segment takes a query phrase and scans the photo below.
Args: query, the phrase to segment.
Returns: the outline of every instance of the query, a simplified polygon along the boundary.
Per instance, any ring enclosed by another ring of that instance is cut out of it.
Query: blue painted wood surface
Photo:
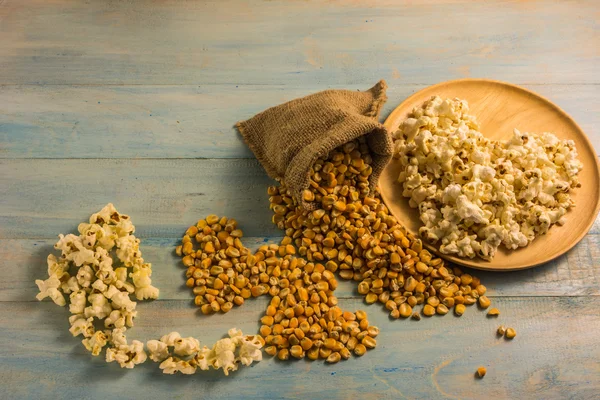
[[[269,358],[226,379],[215,371],[191,376],[163,376],[153,362],[129,372],[91,356],[68,332],[67,310],[35,300],[35,279],[45,275],[45,259],[57,234],[74,231],[78,223],[109,201],[133,218],[146,260],[153,262],[155,283],[161,288],[161,299],[143,303],[130,338],[151,339],[172,330],[198,337],[204,345],[216,341],[233,325],[254,333],[268,299],[258,298],[225,315],[202,317],[193,305],[172,247],[188,225],[210,212],[238,218],[250,247],[277,241],[281,234],[270,222],[266,187],[271,183],[233,128],[233,124],[277,103],[327,88],[365,89],[383,77],[390,86],[384,117],[405,97],[430,84],[460,77],[483,77],[518,83],[554,101],[576,119],[600,152],[600,4],[594,0],[572,2],[431,0],[423,2],[385,0],[316,2],[308,1],[214,1],[78,2],[66,0],[0,0],[0,371],[0,398],[284,398],[459,398],[463,399],[497,398],[592,399],[600,397],[600,219],[575,249],[545,266],[513,273],[478,272],[501,316],[492,320],[473,307],[461,318],[450,315],[415,321],[390,321],[381,306],[363,304],[351,283],[341,283],[337,293],[344,310],[366,309],[370,321],[381,329],[377,348],[363,357],[330,366],[317,362],[278,362]],[[497,338],[494,332],[499,323],[515,327],[519,335],[511,343]],[[489,371],[483,380],[474,379],[474,371],[483,364]]]

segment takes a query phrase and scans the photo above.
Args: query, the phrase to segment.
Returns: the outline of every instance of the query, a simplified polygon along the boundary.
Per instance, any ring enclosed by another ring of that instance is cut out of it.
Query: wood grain
[[[254,159],[238,160],[214,159],[205,160],[131,159],[117,160],[38,159],[34,160],[0,160],[0,186],[6,190],[0,210],[0,238],[53,238],[59,233],[67,233],[76,229],[77,225],[109,202],[113,202],[120,212],[131,215],[140,237],[179,237],[190,224],[209,214],[225,215],[238,219],[247,236],[274,236],[278,234],[277,228],[270,222],[272,214],[268,208],[267,186],[274,183]]]
[[[509,273],[500,273],[488,271],[478,271],[467,268],[465,270],[481,279],[491,297],[524,296],[600,296],[600,234],[589,234],[572,251],[550,263],[533,269]],[[56,239],[0,239],[0,254],[5,255],[0,261],[0,301],[34,301],[38,290],[33,280],[46,278],[46,258],[49,253],[57,254],[53,247]],[[160,300],[193,300],[191,292],[184,284],[184,269],[179,258],[174,253],[174,249],[180,240],[176,238],[153,238],[142,239],[141,248],[145,260],[153,265],[153,283],[161,289]],[[341,298],[359,297],[356,291],[356,283],[341,281],[335,295]],[[243,239],[244,244],[253,250],[265,243],[279,243],[281,237],[249,237]]]
[[[281,85],[182,85],[152,86],[148,85],[110,86],[34,85],[0,86],[0,158],[253,158],[252,154],[233,127],[235,122],[246,119],[267,108],[327,88],[366,89],[378,79],[375,75],[363,84],[337,85],[316,82],[301,86]],[[530,89],[547,97],[561,107],[577,121],[588,136],[598,153],[600,148],[600,104],[597,100],[598,85],[525,85]],[[425,86],[400,83],[389,79],[388,99],[381,114],[381,121],[402,101]]]
[[[484,270],[517,270],[529,268],[548,262],[569,250],[589,231],[600,209],[600,166],[596,153],[586,135],[575,121],[556,105],[535,93],[515,85],[491,80],[475,79],[464,79],[440,83],[421,90],[404,101],[389,115],[384,124],[389,132],[395,132],[412,111],[434,96],[463,99],[469,103],[469,114],[475,116],[483,135],[490,140],[504,142],[511,139],[514,129],[534,133],[553,132],[559,139],[572,141],[576,146],[578,157],[584,167],[577,175],[583,187],[569,191],[575,206],[566,215],[568,227],[554,226],[544,235],[537,238],[525,247],[514,251],[501,246],[492,260],[487,261],[479,258],[463,258],[438,252],[439,244],[424,243],[428,248],[454,263]],[[423,225],[419,217],[419,212],[409,206],[407,198],[403,196],[403,187],[397,182],[402,166],[394,158],[384,170],[380,179],[382,197],[392,214],[414,234],[418,235],[419,228]]]
[[[166,398],[188,399],[269,398],[389,399],[408,398],[497,398],[592,399],[600,392],[599,342],[600,218],[578,246],[561,258],[538,268],[509,274],[477,272],[502,313],[499,320],[489,320],[473,307],[461,318],[451,316],[415,321],[390,321],[380,306],[367,307],[355,294],[351,283],[341,284],[337,293],[344,309],[367,309],[370,321],[380,327],[379,348],[363,357],[329,367],[321,363],[264,361],[227,379],[215,371],[190,377],[162,375],[152,363],[128,372],[91,356],[67,332],[67,311],[47,302],[36,302],[33,280],[45,274],[45,258],[57,233],[74,231],[78,223],[109,201],[133,217],[146,259],[154,263],[156,283],[161,287],[161,300],[140,304],[140,317],[131,335],[145,340],[175,329],[211,344],[233,326],[255,332],[268,298],[256,299],[228,314],[203,318],[192,305],[172,248],[187,226],[208,213],[226,214],[240,220],[249,246],[276,240],[282,234],[271,224],[265,189],[271,183],[232,127],[235,122],[281,102],[327,88],[365,89],[383,77],[390,86],[384,117],[407,96],[430,84],[461,77],[487,77],[521,84],[551,99],[577,120],[600,152],[600,52],[600,10],[595,0],[571,2],[431,0],[420,2],[405,0],[266,1],[214,0],[201,2],[158,0],[138,2],[51,0],[0,0],[0,380],[1,398],[19,399]],[[499,323],[515,326],[519,336],[511,343],[496,339],[493,331]],[[474,370],[483,364],[489,369],[485,380],[474,380]]]
[[[4,303],[0,311],[0,359],[4,360],[0,374],[0,385],[11,388],[11,395],[20,398],[53,399],[67,396],[71,398],[196,398],[200,395],[213,399],[242,398],[246,399],[281,398],[346,398],[357,394],[366,399],[434,398],[439,399],[559,398],[592,399],[600,390],[599,372],[600,346],[595,328],[600,324],[600,297],[542,297],[538,298],[502,298],[495,301],[503,313],[498,319],[487,319],[483,313],[471,307],[461,318],[450,315],[420,320],[389,320],[385,313],[366,307],[370,321],[381,328],[377,348],[359,359],[353,358],[335,365],[304,361],[278,362],[269,358],[228,378],[215,371],[190,377],[161,375],[156,364],[149,362],[131,371],[124,371],[114,364],[107,364],[100,358],[93,358],[68,332],[67,311],[50,303]],[[140,315],[129,335],[142,340],[158,337],[175,328],[184,336],[193,335],[204,344],[212,343],[226,333],[227,327],[236,326],[249,333],[258,330],[257,319],[264,311],[267,302],[260,298],[229,314],[207,317],[200,316],[183,301],[156,301],[139,305]],[[516,328],[517,337],[511,342],[496,337],[495,330],[500,323]],[[340,306],[348,311],[364,307],[354,299],[343,299]],[[483,380],[477,380],[473,375],[479,366],[486,366],[489,372]]]
[[[600,75],[597,2],[593,0],[575,2],[507,1],[474,2],[470,1],[371,1],[339,0],[331,3],[287,1],[282,0],[252,3],[235,0],[198,2],[147,0],[142,8],[135,2],[96,1],[85,3],[67,0],[6,0],[0,6],[0,38],[0,84],[224,84],[299,85],[320,83],[344,85],[376,81],[383,78],[405,83],[432,83],[463,77],[491,77],[516,83],[598,83]]]

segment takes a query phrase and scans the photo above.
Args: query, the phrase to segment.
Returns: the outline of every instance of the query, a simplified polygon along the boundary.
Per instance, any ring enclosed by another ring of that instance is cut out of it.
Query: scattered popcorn
[[[238,368],[238,364],[248,365],[263,358],[261,350],[263,343],[258,336],[243,336],[242,332],[234,328],[229,331],[229,338],[219,340],[212,349],[205,347],[201,349],[199,341],[192,337],[182,338],[176,331],[165,335],[159,340],[151,340],[146,343],[148,354],[144,351],[144,344],[136,339],[128,343],[125,333],[137,315],[137,303],[130,298],[133,293],[138,300],[158,299],[159,289],[153,286],[151,280],[151,264],[144,262],[139,246],[140,241],[132,235],[135,228],[128,216],[119,214],[111,203],[90,217],[89,223],[83,223],[78,226],[79,235],[60,235],[54,248],[61,251],[60,259],[51,254],[47,257],[48,275],[47,280],[35,280],[39,290],[36,299],[42,300],[48,297],[61,306],[67,305],[64,294],[69,294],[70,332],[73,336],[83,335],[82,345],[96,357],[106,347],[105,362],[116,362],[123,368],[133,368],[149,359],[160,363],[160,369],[167,374],[194,374],[197,370],[220,369],[227,375]],[[99,325],[93,326],[96,321],[101,322],[106,330],[95,330]]]
[[[537,236],[545,234],[553,224],[564,225],[566,212],[575,205],[567,192],[580,185],[577,175],[582,167],[573,141],[559,139],[551,133],[536,135],[515,130],[511,139],[505,142],[497,142],[487,139],[481,134],[475,117],[468,114],[469,109],[466,101],[458,99],[450,100],[435,96],[413,111],[394,135],[394,156],[403,166],[397,181],[403,185],[403,196],[409,198],[409,206],[418,209],[424,226],[419,229],[420,235],[432,244],[440,242],[440,252],[447,254],[455,254],[461,257],[492,259],[501,243],[510,250],[526,246]]]
[[[262,360],[262,354],[261,350],[263,343],[258,336],[244,336],[240,330],[234,328],[229,330],[229,338],[225,338],[216,342],[213,348],[204,347],[200,348],[197,340],[193,338],[183,338],[175,331],[161,337],[160,341],[154,340],[149,341],[145,344],[149,350],[151,359],[157,362],[161,362],[160,369],[167,374],[173,374],[177,372],[185,373],[194,373],[196,369],[207,370],[211,367],[215,369],[222,369],[225,375],[229,375],[229,371],[237,371],[239,363],[246,366],[253,362]],[[174,347],[174,354],[181,356],[189,356],[190,360],[184,360],[172,356],[169,352],[168,347]]]
[[[139,246],[139,240],[132,235],[135,229],[128,216],[119,214],[111,203],[98,213],[93,214],[88,223],[83,223],[78,226],[79,236],[71,234],[60,236],[54,248],[61,251],[60,259],[51,253],[47,258],[48,280],[36,280],[40,293],[35,297],[39,300],[49,297],[57,304],[63,306],[67,304],[63,294],[69,294],[69,310],[73,315],[68,319],[71,326],[69,330],[73,336],[84,335],[83,345],[94,355],[98,355],[105,346],[109,346],[110,353],[106,359],[119,362],[122,367],[130,368],[146,359],[142,342],[134,341],[128,346],[125,334],[126,329],[133,326],[133,320],[137,314],[136,307],[137,303],[131,300],[130,295],[140,289],[139,299],[158,298],[158,290],[151,285],[151,265],[144,263]],[[95,331],[94,320],[103,321],[104,326],[114,330]],[[128,269],[132,266],[136,278],[128,282]]]

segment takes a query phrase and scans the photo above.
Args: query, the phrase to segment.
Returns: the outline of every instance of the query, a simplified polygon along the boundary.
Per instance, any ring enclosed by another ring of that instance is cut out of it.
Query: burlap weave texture
[[[268,109],[247,120],[235,124],[242,136],[270,177],[285,182],[294,197],[308,210],[314,209],[316,205],[302,201],[302,191],[308,187],[310,170],[315,161],[341,145],[365,135],[373,160],[372,164],[373,172],[370,178],[371,190],[375,187],[382,171],[392,157],[392,145],[390,136],[378,119],[381,109],[387,98],[385,93],[387,86],[383,80],[367,91],[327,90],[288,102]]]

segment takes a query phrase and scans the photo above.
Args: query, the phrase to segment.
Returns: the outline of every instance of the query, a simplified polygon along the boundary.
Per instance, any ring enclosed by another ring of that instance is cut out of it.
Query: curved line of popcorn
[[[116,362],[123,368],[131,368],[149,359],[161,363],[159,367],[165,374],[194,374],[197,370],[222,369],[225,375],[237,370],[239,364],[247,366],[253,362],[262,360],[263,339],[259,336],[244,336],[240,330],[234,328],[229,330],[229,337],[217,341],[212,348],[200,347],[199,341],[192,337],[182,338],[176,331],[165,335],[159,340],[150,340],[145,344],[135,339],[128,343],[125,333],[137,315],[136,304],[129,296],[134,295],[138,301],[158,298],[159,289],[153,286],[151,280],[152,269],[150,263],[145,263],[139,248],[140,240],[133,235],[135,228],[128,216],[117,212],[112,204],[108,204],[99,212],[92,215],[87,223],[83,223],[78,226],[79,235],[59,235],[59,240],[54,247],[62,252],[60,259],[51,253],[47,259],[49,277],[45,280],[35,280],[40,291],[36,298],[42,300],[48,297],[60,306],[66,306],[65,294],[69,296],[70,331],[73,336],[83,336],[82,345],[96,357],[106,347],[106,362]],[[76,268],[76,273],[71,275],[72,267]],[[117,259],[123,266],[116,267]]]

